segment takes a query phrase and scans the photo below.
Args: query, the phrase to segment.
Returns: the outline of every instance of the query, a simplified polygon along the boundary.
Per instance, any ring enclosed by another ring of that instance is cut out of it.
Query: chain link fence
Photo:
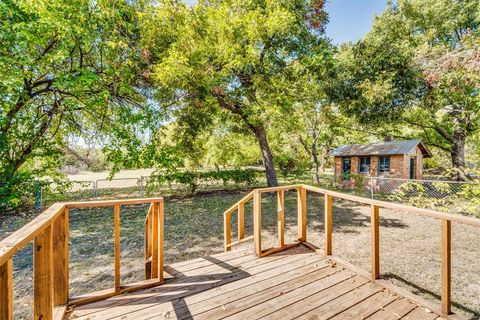
[[[431,180],[419,180],[377,177],[363,178],[360,184],[353,184],[352,189],[357,191],[356,193],[362,196],[380,200],[391,201],[423,208],[434,209],[440,211],[480,216],[480,182],[466,182]]]

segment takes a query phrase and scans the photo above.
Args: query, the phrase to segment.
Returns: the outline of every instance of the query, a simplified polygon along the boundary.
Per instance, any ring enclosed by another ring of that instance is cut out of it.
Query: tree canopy
[[[426,143],[449,153],[458,179],[465,179],[463,172],[465,165],[465,145],[467,140],[479,132],[480,101],[479,92],[480,86],[478,58],[479,54],[479,44],[480,4],[479,0],[459,1],[438,1],[401,0],[390,3],[385,11],[375,21],[372,29],[364,39],[353,45],[345,47],[340,58],[342,67],[344,72],[336,92],[337,97],[347,111],[354,113],[361,122],[388,122],[411,127],[415,135],[423,137]]]
[[[194,7],[187,7],[180,2],[161,2],[148,17],[145,27],[152,62],[151,75],[155,82],[155,95],[167,113],[177,120],[181,140],[191,144],[200,133],[211,128],[215,118],[219,117],[238,131],[249,132],[254,135],[260,147],[269,186],[277,185],[273,156],[268,139],[268,129],[272,117],[278,112],[284,112],[292,107],[296,98],[294,84],[297,76],[294,69],[298,62],[307,63],[318,68],[329,55],[332,47],[322,34],[327,18],[322,1],[249,1],[233,0],[229,1],[200,1]],[[165,27],[166,15],[170,16],[167,36],[157,36]]]

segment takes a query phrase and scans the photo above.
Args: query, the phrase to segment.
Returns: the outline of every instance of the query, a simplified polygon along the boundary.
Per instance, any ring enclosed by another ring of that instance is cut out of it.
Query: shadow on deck
[[[204,319],[383,319],[438,319],[438,315],[419,306],[419,304],[392,292],[378,284],[355,272],[350,268],[301,245],[260,259],[253,254],[242,251],[234,251],[165,266],[165,282],[160,286],[133,292],[85,305],[71,308],[66,319]]]

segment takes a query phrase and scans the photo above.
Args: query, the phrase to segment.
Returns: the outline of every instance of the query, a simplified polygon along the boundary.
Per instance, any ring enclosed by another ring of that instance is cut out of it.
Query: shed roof
[[[428,148],[424,145],[420,139],[413,139],[409,140],[389,141],[367,144],[362,144],[344,145],[337,148],[330,152],[329,156],[357,156],[380,155],[391,155],[408,154],[414,150],[418,145],[422,152],[422,153],[425,158],[430,158],[432,155]]]

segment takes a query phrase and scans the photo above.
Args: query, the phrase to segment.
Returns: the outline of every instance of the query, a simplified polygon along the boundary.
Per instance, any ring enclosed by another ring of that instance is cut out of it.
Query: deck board
[[[353,319],[421,319],[437,319],[437,315],[400,296],[393,294],[377,284],[345,267],[330,262],[326,257],[303,246],[294,248],[258,259],[255,255],[237,251],[205,257],[166,266],[165,270],[169,275],[161,286],[133,292],[94,303],[76,307],[67,315],[67,319],[99,320],[114,319],[134,320],[153,319]]]

